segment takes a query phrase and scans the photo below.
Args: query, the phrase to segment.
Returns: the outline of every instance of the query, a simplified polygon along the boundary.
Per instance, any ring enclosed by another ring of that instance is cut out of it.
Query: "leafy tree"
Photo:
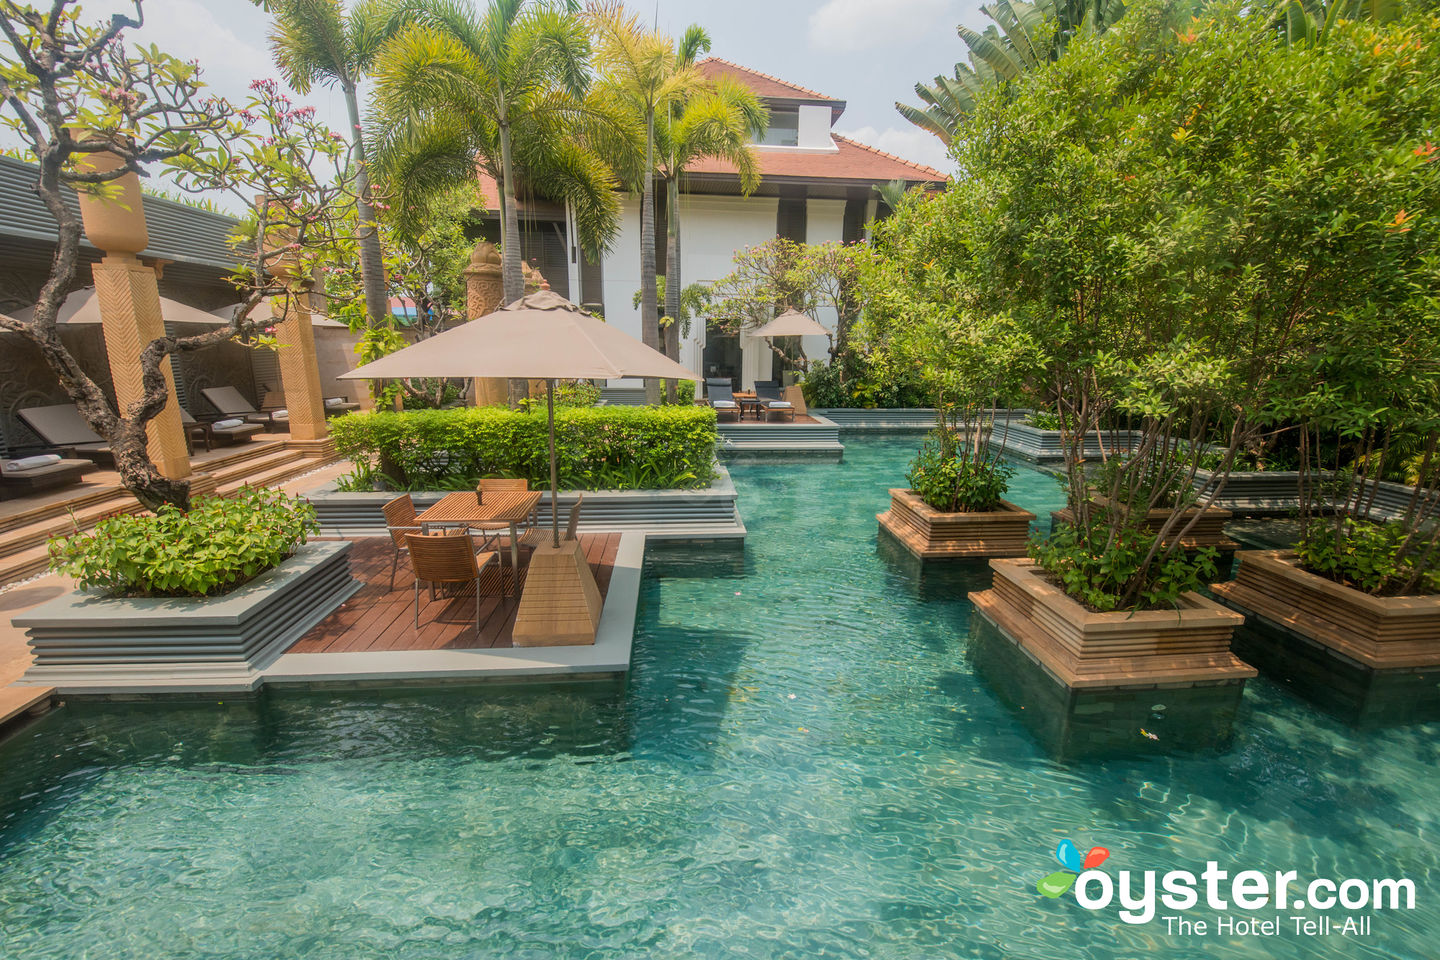
[[[25,337],[37,347],[90,426],[111,445],[122,482],[145,507],[189,506],[189,484],[162,476],[147,455],[147,424],[167,405],[169,394],[163,370],[168,357],[253,332],[249,313],[263,298],[290,294],[290,281],[276,274],[280,264],[299,264],[307,251],[330,243],[337,214],[349,205],[342,146],[314,120],[313,110],[293,107],[272,85],[258,85],[255,98],[241,111],[204,94],[198,67],[147,46],[133,51],[122,42],[124,32],[144,25],[141,4],[99,23],[85,23],[72,0],[55,0],[47,12],[0,1],[0,31],[10,48],[0,60],[0,119],[24,144],[39,167],[34,189],[58,227],[56,249],[31,320],[0,319],[0,327]],[[258,193],[269,198],[243,226],[235,241],[244,263],[235,279],[245,300],[227,327],[195,336],[158,338],[143,346],[138,357],[144,396],[121,409],[114,405],[59,339],[57,314],[76,278],[83,221],[66,196],[76,189],[117,201],[117,180],[157,165],[172,167],[182,188],[203,191],[226,189],[249,205]],[[108,169],[90,162],[101,153],[118,160]],[[316,175],[329,164],[331,173],[321,182]]]
[[[363,0],[346,9],[341,0],[254,0],[275,15],[269,38],[275,62],[286,82],[298,93],[307,95],[315,85],[340,88],[347,107],[358,197],[358,251],[367,311],[372,324],[382,322],[388,313],[381,243],[365,149],[358,90],[384,41],[397,31],[404,18],[400,0]]]
[[[680,183],[691,165],[703,157],[715,157],[733,164],[739,175],[742,195],[750,195],[759,184],[758,162],[751,142],[763,135],[768,123],[768,111],[752,90],[731,78],[723,76],[698,88],[684,103],[671,106],[657,121],[656,132],[660,171],[666,179],[667,201],[667,275],[676,281],[658,292],[665,305],[665,317],[670,319],[663,332],[664,351],[672,359],[679,360],[679,333],[675,321],[680,315],[682,293],[690,292],[682,281]],[[709,49],[709,38],[693,25],[680,45],[681,53],[692,58]],[[673,403],[674,382],[669,380],[666,391]]]
[[[641,194],[640,238],[641,248],[641,339],[654,349],[661,349],[655,242],[655,189],[657,121],[671,110],[680,107],[706,84],[693,65],[698,52],[709,44],[708,38],[700,28],[689,28],[678,47],[670,36],[646,29],[637,15],[627,13],[621,3],[607,2],[591,7],[588,18],[595,37],[595,62],[600,74],[597,91],[603,100],[639,122],[643,129],[643,161],[628,179],[638,182]],[[659,400],[659,383],[646,380],[647,403]]]
[[[520,298],[524,289],[516,196],[521,180],[544,195],[570,204],[574,210],[581,243],[594,253],[603,249],[617,230],[619,206],[606,156],[634,155],[635,131],[590,98],[590,46],[586,27],[569,4],[516,0],[495,0],[482,13],[460,0],[412,0],[412,21],[382,47],[375,64],[373,147],[402,220],[426,209],[426,200],[437,191],[472,181],[478,168],[491,176],[501,189],[503,299],[508,303]]]
[[[1345,413],[1354,425],[1381,416],[1385,401],[1365,386],[1384,366],[1355,363],[1353,349],[1380,333],[1383,356],[1432,355],[1433,346],[1401,345],[1393,332],[1434,326],[1436,282],[1435,234],[1425,211],[1436,209],[1440,181],[1430,145],[1440,121],[1440,54],[1433,17],[1415,15],[1391,25],[1337,21],[1323,50],[1282,42],[1270,12],[1219,4],[1195,21],[1189,3],[1139,2],[1110,32],[1077,37],[1060,60],[1031,72],[1026,82],[984,92],[951,147],[961,170],[950,192],[901,211],[887,229],[914,232],[898,248],[912,274],[923,270],[934,302],[952,301],[975,316],[1009,317],[1008,325],[1045,350],[1035,394],[1061,414],[1068,491],[1079,520],[1063,556],[1043,556],[1069,575],[1107,560],[1103,593],[1117,609],[1164,601],[1186,576],[1179,545],[1192,523],[1178,507],[1214,502],[1240,448],[1320,408],[1342,377],[1358,404]],[[1119,421],[1139,430],[1138,446],[1100,474],[1083,458],[1084,439]],[[1219,448],[1219,469],[1186,502],[1163,504],[1164,490],[1192,490],[1202,446]],[[1136,537],[1138,509],[1165,506],[1171,511],[1158,537]],[[1098,492],[1118,507],[1100,510],[1091,499]]]

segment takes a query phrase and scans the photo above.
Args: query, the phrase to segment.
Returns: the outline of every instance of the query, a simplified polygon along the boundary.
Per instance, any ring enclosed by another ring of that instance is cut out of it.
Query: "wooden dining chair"
[[[522,546],[536,547],[552,542],[552,532],[549,526],[536,525],[526,532],[520,541]],[[570,509],[567,523],[562,541],[572,541],[577,538],[578,524],[583,501],[583,494],[580,494]]]
[[[388,502],[381,508],[386,520],[387,530],[395,550],[392,566],[389,589],[393,591],[395,578],[401,553],[407,550],[406,535],[420,533],[421,529],[417,522],[417,514],[410,494],[406,493]]]
[[[422,580],[428,583],[432,602],[436,598],[435,589],[438,584],[453,584],[474,583],[476,597],[476,628],[479,633],[481,604],[480,579],[485,569],[492,563],[498,563],[499,555],[495,550],[476,554],[472,540],[468,535],[457,535],[447,532],[429,535],[412,533],[405,536],[409,557],[414,573],[415,629],[419,629],[420,584]],[[503,573],[500,579],[503,594]]]
[[[477,491],[482,495],[492,492],[525,492],[529,490],[528,480],[524,478],[482,478],[477,485]],[[501,533],[508,534],[509,527],[508,523],[497,521],[471,524],[472,529],[488,532],[498,538]],[[523,523],[518,525],[517,533],[521,530],[527,532],[538,524],[538,504]],[[520,533],[523,539],[524,533]]]

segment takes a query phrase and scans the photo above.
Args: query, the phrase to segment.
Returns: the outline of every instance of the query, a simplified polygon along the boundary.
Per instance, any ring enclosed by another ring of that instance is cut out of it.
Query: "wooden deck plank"
[[[393,591],[388,584],[394,548],[387,537],[358,538],[351,552],[352,574],[365,585],[350,600],[296,642],[288,652],[307,653],[457,649],[509,647],[528,565],[528,551],[523,551],[519,575],[508,566],[508,555],[503,570],[507,595],[498,597],[499,584],[493,566],[481,580],[480,629],[476,631],[475,593],[470,589],[457,596],[437,598],[433,604],[422,586],[419,630],[414,629],[413,577],[405,557],[401,557]],[[603,597],[607,592],[622,533],[582,534],[580,541]]]

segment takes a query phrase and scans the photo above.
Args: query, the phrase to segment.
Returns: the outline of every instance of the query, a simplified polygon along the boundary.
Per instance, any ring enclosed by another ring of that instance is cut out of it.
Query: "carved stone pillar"
[[[467,319],[477,319],[493,312],[500,307],[503,299],[503,283],[500,252],[496,244],[481,240],[476,246],[464,271],[467,285]],[[509,381],[504,378],[476,378],[472,392],[475,406],[506,404],[509,399]],[[522,262],[525,295],[539,290],[544,281],[540,273]]]
[[[273,298],[271,302],[276,321],[275,334],[278,345],[277,355],[292,441],[325,441],[328,435],[310,312],[300,296],[286,298]]]
[[[92,269],[117,404],[123,416],[128,405],[144,398],[140,360],[142,347],[165,334],[155,271],[138,261],[136,255],[148,246],[148,234],[138,176],[132,172],[112,182],[108,196],[80,193],[80,205],[85,234],[91,243],[106,254]],[[170,399],[162,411],[147,424],[148,453],[159,472],[167,478],[178,480],[190,477],[192,472],[170,363],[160,364]],[[84,157],[79,164],[83,171],[112,172],[124,163],[116,154],[96,153]]]

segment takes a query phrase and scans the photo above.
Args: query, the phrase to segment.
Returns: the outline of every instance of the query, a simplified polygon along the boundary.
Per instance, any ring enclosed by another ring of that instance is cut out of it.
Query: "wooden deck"
[[[428,591],[422,584],[419,629],[414,626],[413,577],[405,557],[401,557],[393,591],[388,585],[394,549],[388,536],[357,539],[351,553],[352,574],[366,585],[346,603],[290,647],[287,653],[335,653],[492,648],[511,648],[511,635],[528,564],[528,551],[522,551],[518,585],[506,559],[504,575],[508,596],[499,596],[499,577],[493,565],[481,581],[481,624],[477,637],[474,590],[468,588],[457,596],[440,595],[431,603]],[[581,534],[580,540],[603,597],[607,593],[621,533]]]

